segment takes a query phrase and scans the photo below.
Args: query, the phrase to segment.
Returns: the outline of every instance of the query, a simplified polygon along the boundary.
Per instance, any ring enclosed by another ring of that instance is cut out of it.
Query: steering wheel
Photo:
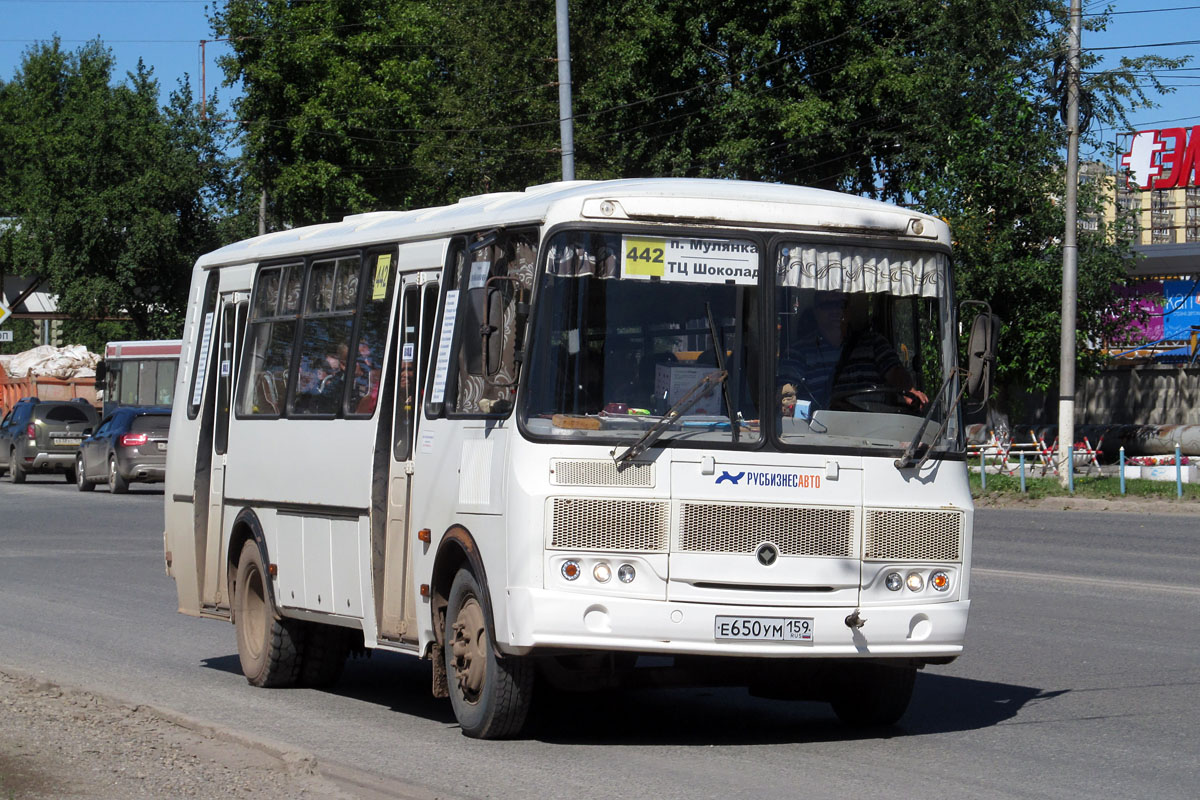
[[[829,406],[836,409],[872,412],[879,410],[878,405],[885,405],[909,413],[919,413],[919,406],[910,404],[909,399],[914,397],[909,392],[892,387],[873,385],[832,393]],[[873,405],[868,398],[878,398]]]

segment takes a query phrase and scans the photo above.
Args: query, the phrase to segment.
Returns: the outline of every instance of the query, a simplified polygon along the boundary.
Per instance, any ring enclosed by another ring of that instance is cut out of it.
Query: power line
[[[1140,14],[1144,14],[1175,11],[1180,11],[1200,9],[1200,6],[1191,6],[1134,10],[1126,11],[1113,11],[1094,13],[1087,13],[1082,16],[1097,17],[1102,17],[1122,15]]]
[[[1165,47],[1185,46],[1200,45],[1200,40],[1187,40],[1181,41],[1117,46],[1091,47],[1083,48],[1089,52],[1100,51],[1119,50],[1142,49]]]

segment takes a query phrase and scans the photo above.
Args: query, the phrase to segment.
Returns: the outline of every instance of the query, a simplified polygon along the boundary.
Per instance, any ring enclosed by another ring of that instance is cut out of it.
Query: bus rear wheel
[[[899,666],[876,663],[851,663],[840,669],[831,687],[831,707],[842,723],[853,728],[878,728],[891,726],[898,722],[908,708],[915,684],[916,667],[905,665]]]
[[[260,687],[284,687],[296,685],[302,661],[300,622],[277,618],[269,593],[266,573],[258,546],[253,540],[244,543],[239,559],[235,582],[234,613],[239,658],[243,673],[250,684]]]
[[[449,594],[444,631],[444,655],[452,707],[464,734],[472,738],[491,739],[516,736],[523,727],[529,711],[535,670],[528,659],[512,656],[499,658],[490,639],[482,591],[474,575],[468,569],[460,569],[456,575]]]
[[[299,677],[299,685],[311,688],[327,688],[333,686],[340,677],[350,650],[351,633],[349,629],[318,623],[306,623],[304,638],[304,649]]]

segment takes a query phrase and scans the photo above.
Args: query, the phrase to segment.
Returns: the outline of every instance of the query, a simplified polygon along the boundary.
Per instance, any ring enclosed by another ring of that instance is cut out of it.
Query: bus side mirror
[[[107,373],[106,361],[101,361],[96,364],[95,371],[94,388],[98,390],[103,390]]]
[[[990,394],[995,363],[997,342],[1002,321],[989,311],[978,313],[973,322],[968,342],[968,368],[966,382],[968,394],[972,397],[979,397],[984,401]]]
[[[520,292],[519,280],[514,276],[493,276],[487,280],[485,286],[484,319],[480,329],[482,341],[483,373],[485,377],[490,377],[499,372],[508,343],[505,339],[504,320],[505,308],[512,303],[513,295],[509,292]],[[521,330],[515,330],[513,344],[515,349],[520,346]],[[511,290],[503,284],[509,282],[514,285]]]

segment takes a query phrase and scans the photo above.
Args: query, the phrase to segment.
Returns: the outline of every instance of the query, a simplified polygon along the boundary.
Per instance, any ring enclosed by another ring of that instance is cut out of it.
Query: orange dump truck
[[[13,378],[8,375],[3,364],[0,364],[0,419],[23,397],[35,396],[43,400],[70,400],[76,398],[83,398],[93,405],[99,408],[94,376],[74,377],[63,379],[39,375],[31,375],[20,378]]]

